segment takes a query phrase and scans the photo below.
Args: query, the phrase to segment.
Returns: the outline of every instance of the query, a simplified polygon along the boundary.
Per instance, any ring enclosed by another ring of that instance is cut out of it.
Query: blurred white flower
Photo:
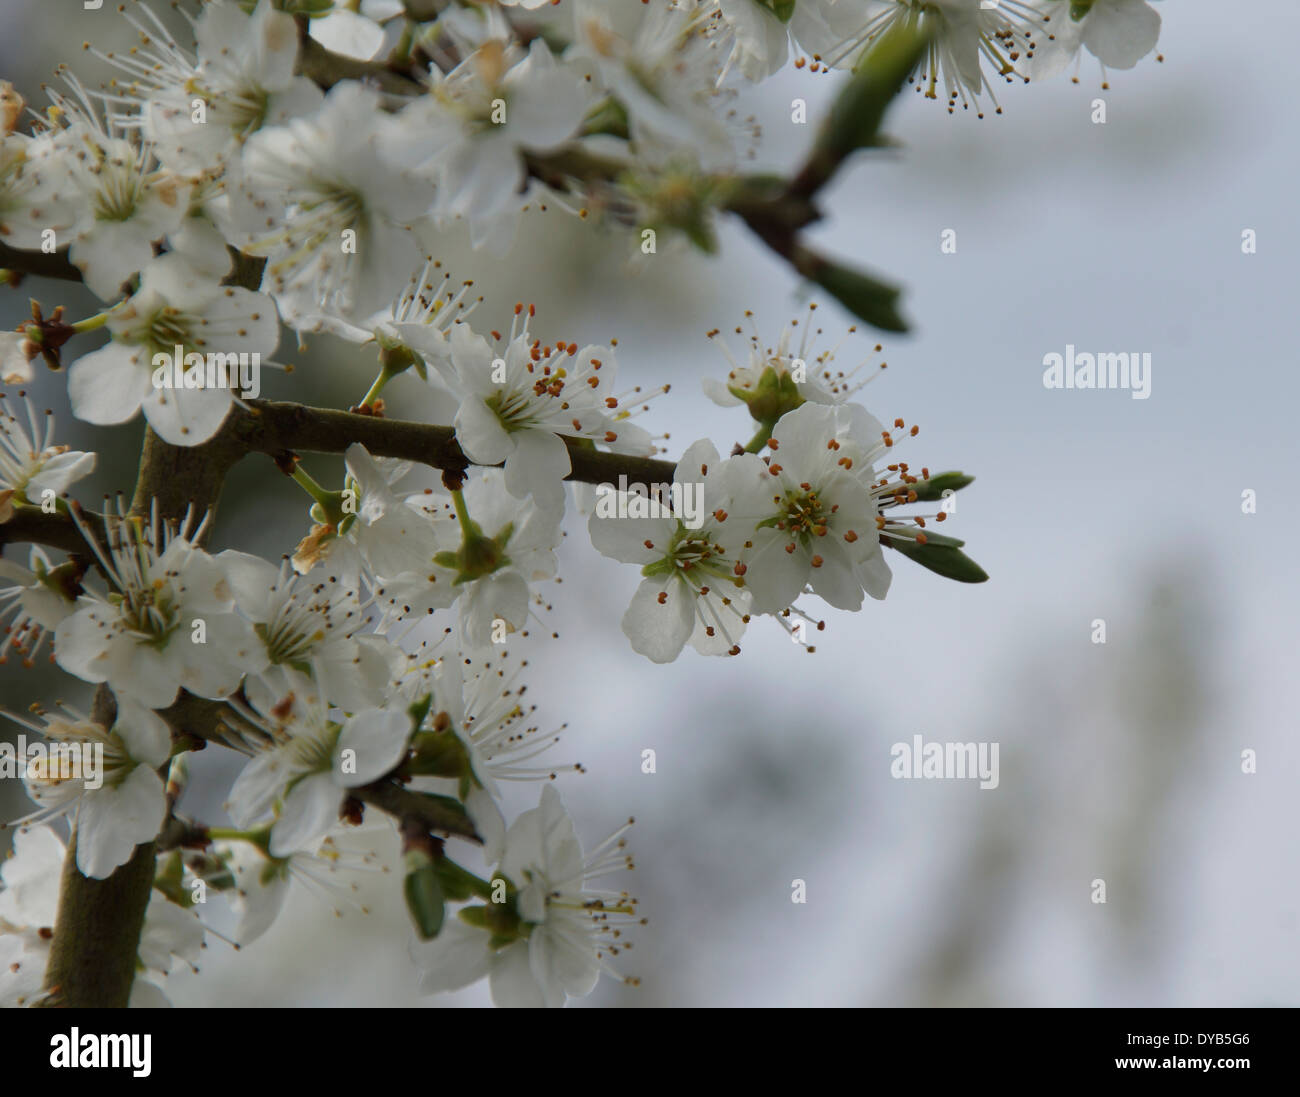
[[[166,26],[147,6],[141,5],[142,18],[129,11],[123,15],[140,33],[141,42],[128,52],[95,53],[124,73],[126,79],[115,81],[103,98],[120,110],[139,111],[139,125],[164,165],[186,173],[220,168],[255,130],[316,110],[324,96],[312,81],[293,72],[298,52],[298,33],[292,15],[275,9],[270,0],[261,0],[249,15],[231,0],[210,0],[194,23],[197,57],[178,44]]]
[[[44,643],[57,627],[75,608],[72,583],[78,566],[69,562],[54,569],[41,546],[31,546],[27,568],[10,559],[0,557],[0,631],[4,632],[0,646],[0,666],[6,662],[11,651],[19,653],[25,666],[31,666]]]
[[[81,215],[78,189],[74,186],[69,151],[48,132],[32,136],[15,132],[0,137],[0,241],[19,249],[33,250],[41,248],[46,231],[54,232],[53,241],[60,246],[67,242],[67,235],[77,224]]]
[[[585,857],[571,821],[553,787],[543,788],[539,807],[522,813],[509,829],[498,875],[513,886],[512,903],[463,908],[458,920],[448,922],[434,940],[413,944],[411,956],[422,973],[420,987],[426,994],[456,990],[488,976],[494,1003],[500,1007],[560,1007],[571,997],[584,997],[593,990],[602,971],[610,971],[609,961],[631,945],[622,938],[626,927],[641,924],[636,901],[625,892],[596,891],[590,884],[601,875],[633,867],[622,840],[625,825]]]
[[[20,828],[15,835],[13,852],[0,868],[4,888],[0,889],[0,1006],[19,1007],[34,1005],[41,997],[57,913],[60,881],[66,851],[63,843],[49,827],[35,826]],[[138,956],[139,963],[146,971],[164,974],[170,969],[173,954],[192,962],[202,945],[202,929],[195,916],[170,903],[157,890],[150,894]],[[157,985],[138,972],[133,983],[128,1004],[132,1009],[171,1005]]]
[[[420,168],[437,182],[433,212],[464,217],[469,224],[475,246],[480,246],[522,207],[527,176],[524,153],[552,151],[577,133],[590,101],[590,92],[579,73],[557,63],[542,38],[535,38],[527,52],[490,38],[444,76],[435,68],[430,74],[431,92],[406,107],[398,119],[401,142],[421,151],[426,159]]]
[[[77,196],[79,217],[73,229],[69,260],[81,272],[86,285],[100,298],[109,302],[120,296],[124,282],[147,266],[155,254],[153,245],[178,227],[188,208],[190,180],[160,166],[152,143],[142,139],[130,122],[111,112],[102,112],[76,78],[65,73],[72,97],[50,89],[53,143],[69,171],[72,191]]]
[[[352,318],[367,317],[390,302],[419,263],[419,250],[405,224],[427,212],[432,198],[427,187],[383,155],[380,134],[388,124],[377,90],[347,80],[333,86],[317,113],[259,130],[247,139],[239,167],[231,165],[228,189],[233,220],[243,232],[244,251],[268,257],[261,288],[275,297],[286,322],[295,327],[302,318],[326,313]]]
[[[1017,79],[1028,83],[1030,68],[1040,62],[1039,51],[1052,51],[1048,22],[1034,5],[1024,0],[1004,0],[988,7],[980,0],[834,0],[824,0],[806,20],[795,15],[801,45],[813,52],[820,63],[836,67],[854,65],[871,45],[896,27],[905,26],[933,34],[931,43],[912,80],[927,98],[939,98],[940,84],[950,112],[973,105],[982,118],[981,95],[987,94],[1001,114],[990,80],[996,77],[1010,83]]]
[[[1037,0],[1037,5],[1047,18],[1052,40],[1058,48],[1044,54],[1033,72],[1037,76],[1047,76],[1061,69],[1085,47],[1105,66],[1120,69],[1131,69],[1157,46],[1162,18],[1146,0]]]
[[[723,101],[717,88],[718,58],[708,35],[708,11],[693,4],[610,4],[603,0],[574,0],[573,11],[575,32],[574,63],[586,62],[592,66],[592,78],[618,98],[628,112],[630,135],[635,143],[646,137],[670,146],[691,150],[705,169],[727,168],[735,161],[732,138],[718,105]]]
[[[67,446],[54,443],[54,420],[52,412],[46,411],[43,425],[29,399],[24,401],[25,416],[20,419],[21,410],[15,409],[7,394],[0,393],[0,514],[9,500],[40,505],[46,500],[45,492],[53,492],[52,499],[62,496],[70,486],[91,473],[95,469],[96,457],[95,453],[72,450]]]

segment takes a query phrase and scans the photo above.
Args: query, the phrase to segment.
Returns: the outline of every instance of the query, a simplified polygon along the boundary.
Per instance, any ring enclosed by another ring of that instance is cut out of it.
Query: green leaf
[[[982,568],[953,545],[936,543],[932,537],[928,543],[923,545],[890,539],[889,545],[918,564],[938,574],[956,581],[968,583],[979,583],[987,581],[989,577]]]
[[[879,329],[892,332],[906,332],[910,327],[896,308],[900,290],[867,274],[850,269],[823,257],[802,246],[797,246],[793,259],[796,270],[823,288],[859,319]]]
[[[928,480],[922,480],[909,486],[911,490],[916,492],[917,501],[929,502],[942,500],[944,491],[958,491],[972,483],[975,478],[955,471],[951,471],[931,476]]]
[[[404,856],[406,875],[404,881],[404,897],[415,928],[421,939],[428,940],[437,936],[443,924],[445,916],[445,902],[437,871],[432,858],[423,850],[410,850]]]

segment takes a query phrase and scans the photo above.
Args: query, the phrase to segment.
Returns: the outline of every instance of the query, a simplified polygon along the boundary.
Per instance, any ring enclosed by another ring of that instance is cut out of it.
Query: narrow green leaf
[[[824,289],[862,321],[882,330],[893,332],[906,332],[910,328],[896,307],[901,290],[866,274],[843,266],[799,245],[792,256],[795,269]]]
[[[890,539],[890,546],[920,565],[942,576],[964,583],[979,583],[987,581],[989,577],[982,568],[953,545],[936,543],[933,539],[923,545]]]

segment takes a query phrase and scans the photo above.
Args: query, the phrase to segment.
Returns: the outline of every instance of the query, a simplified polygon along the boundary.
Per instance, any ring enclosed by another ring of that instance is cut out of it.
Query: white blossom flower
[[[266,713],[258,714],[246,709],[240,713],[271,736],[272,745],[256,754],[240,773],[231,790],[227,810],[238,825],[245,828],[274,815],[268,849],[277,858],[317,845],[336,822],[349,790],[373,782],[394,768],[405,755],[412,722],[406,711],[365,708],[341,720],[334,720],[322,698],[289,697]]]
[[[602,971],[610,971],[609,961],[631,946],[623,938],[625,927],[641,924],[636,901],[625,892],[598,891],[590,885],[599,876],[633,867],[622,837],[628,826],[623,826],[585,857],[569,817],[553,787],[543,788],[539,807],[523,813],[510,827],[497,875],[513,885],[511,906],[468,906],[431,941],[414,944],[412,958],[422,974],[420,986],[425,994],[456,990],[488,976],[494,1003],[502,1007],[560,1007],[571,997],[583,997],[593,990]]]
[[[528,661],[513,659],[506,650],[463,651],[434,660],[415,653],[393,686],[389,705],[425,713],[412,741],[412,788],[461,798],[483,844],[484,858],[494,864],[502,855],[506,829],[501,811],[499,782],[554,779],[562,769],[584,772],[582,765],[532,765],[533,761],[559,742],[560,728],[543,734],[538,725],[528,723],[537,707],[522,703],[527,687],[514,685]]]
[[[57,913],[61,873],[66,851],[63,843],[50,827],[23,827],[15,834],[13,854],[0,867],[4,888],[0,890],[0,1006],[17,1007],[32,1005],[44,996],[43,985]],[[138,954],[139,965],[149,973],[165,974],[170,968],[173,955],[192,963],[202,946],[203,930],[195,915],[166,900],[158,891],[152,891],[147,908]],[[146,1008],[170,1005],[155,981],[144,978],[144,972],[137,972],[127,1004],[132,1008]]]
[[[466,301],[474,283],[468,281],[454,289],[449,286],[450,274],[436,275],[441,263],[428,256],[424,267],[413,275],[391,304],[357,324],[343,317],[328,315],[308,316],[301,319],[297,328],[301,332],[325,332],[362,346],[373,343],[379,348],[382,363],[403,367],[410,364],[427,377],[426,358],[431,355],[445,353],[447,331],[458,321],[467,320],[483,298]]]
[[[223,166],[252,132],[316,110],[324,95],[308,77],[293,75],[298,51],[298,33],[292,15],[275,9],[270,0],[261,0],[249,15],[230,0],[213,0],[204,7],[194,24],[197,57],[181,46],[149,7],[141,6],[145,22],[128,13],[124,15],[140,33],[141,43],[126,53],[92,51],[124,73],[126,80],[115,80],[104,99],[122,110],[139,110],[139,126],[165,165],[184,172],[207,171]]]
[[[762,344],[756,330],[749,336],[747,356],[743,362],[734,357],[724,341],[717,343],[731,366],[725,382],[709,377],[701,379],[704,393],[719,406],[748,406],[753,418],[761,422],[774,421],[803,402],[831,405],[843,403],[858,392],[886,366],[882,361],[865,379],[858,376],[870,363],[869,358],[847,371],[833,368],[838,346],[814,353],[814,344],[824,331],[813,324],[816,307],[814,303],[802,325],[796,319],[783,329],[775,346]],[[883,348],[877,343],[873,350],[878,354]],[[708,333],[711,339],[719,333],[716,329]],[[856,326],[851,326],[848,333],[856,332]],[[746,312],[746,319],[752,319],[752,313]]]
[[[13,853],[0,869],[5,887],[0,892],[0,1006],[15,1007],[34,1005],[44,996],[43,984],[57,912],[59,887],[65,852],[63,843],[48,826],[21,828],[15,836]],[[160,948],[183,949],[186,957],[201,947],[202,931],[192,914],[182,936],[172,911],[185,913],[153,891],[146,911],[139,960],[149,970],[145,957],[156,961]],[[157,985],[138,973],[133,983],[128,1004],[132,1009],[170,1005]]]
[[[741,561],[754,612],[776,613],[791,605],[809,583],[817,595],[836,608],[857,610],[861,606],[864,590],[876,599],[885,597],[891,576],[879,545],[879,508],[872,487],[872,459],[882,447],[883,427],[859,405],[826,406],[806,403],[783,417],[776,425],[768,445],[772,452],[766,460],[749,453],[731,459],[735,467],[730,518],[718,535],[731,556]]]
[[[537,506],[532,500],[518,501],[505,490],[502,471],[485,468],[466,484],[463,493],[470,521],[450,521],[452,504],[428,508],[438,518],[431,524],[438,550],[420,569],[391,576],[375,589],[375,596],[392,619],[458,604],[461,634],[466,645],[475,648],[487,647],[498,629],[513,632],[525,627],[532,599],[530,584],[555,577],[557,568],[554,552],[560,541],[560,514]],[[466,551],[466,537],[473,542]]]
[[[280,333],[274,303],[267,295],[234,286],[222,286],[179,255],[163,255],[146,266],[137,292],[109,315],[107,326],[113,337],[108,344],[75,360],[69,368],[69,397],[76,417],[102,426],[131,420],[141,409],[158,435],[173,445],[192,446],[210,439],[220,428],[230,410],[247,361],[258,370],[277,348]],[[208,375],[229,385],[207,384]],[[202,355],[202,362],[185,361],[193,354]],[[176,362],[177,347],[181,348],[182,362]],[[260,390],[260,373],[254,373],[255,382]]]
[[[195,273],[214,283],[224,281],[232,268],[232,259],[226,240],[238,236],[231,224],[223,170],[217,169],[193,177],[188,211],[177,228],[167,235],[167,249],[170,254],[184,260]]]
[[[46,640],[75,607],[74,586],[78,567],[70,562],[54,568],[40,546],[31,546],[27,568],[9,559],[0,558],[0,581],[13,585],[0,585],[0,622],[4,636],[0,643],[0,665],[6,663],[11,650],[20,655],[25,666],[32,666],[38,653]]]
[[[542,509],[563,510],[565,477],[571,472],[571,458],[562,436],[585,438],[610,446],[616,452],[648,455],[653,449],[648,433],[626,421],[613,390],[617,364],[611,347],[562,343],[544,345],[529,330],[534,308],[517,305],[506,345],[500,352],[463,322],[452,327],[445,353],[432,360],[461,402],[455,421],[457,440],[471,460],[484,465],[504,464],[504,484],[508,493],[522,500],[530,496]]]
[[[234,592],[221,564],[196,545],[204,526],[187,521],[175,532],[163,530],[156,519],[150,523],[118,517],[109,522],[109,546],[101,550],[92,533],[83,530],[112,586],[107,595],[86,591],[79,597],[76,611],[57,626],[54,647],[56,661],[66,671],[90,683],[106,682],[118,697],[130,697],[153,709],[170,705],[182,687],[204,698],[224,698],[236,689],[244,673],[262,669],[263,650],[250,624],[233,612]]]
[[[610,4],[603,0],[575,0],[573,7],[575,30],[574,61],[587,60],[594,66],[593,75],[628,111],[631,138],[638,143],[644,135],[672,146],[691,150],[705,169],[728,168],[734,161],[733,140],[718,105],[727,100],[717,87],[718,61],[708,35],[709,14],[694,4]]]
[[[428,155],[425,167],[436,181],[435,213],[463,216],[469,224],[475,246],[482,245],[502,218],[522,207],[526,176],[524,152],[549,152],[574,137],[587,110],[590,94],[580,74],[556,63],[544,40],[536,37],[526,53],[491,38],[444,76],[434,67],[430,93],[405,108],[399,121],[403,135]]]
[[[0,893],[0,1005],[11,1007],[25,1006],[41,996],[45,971],[56,918],[61,873],[65,852],[63,843],[50,828],[41,826],[19,828],[15,834],[12,854],[0,867],[0,880],[4,886]]]
[[[278,568],[258,557],[228,549],[215,557],[226,571],[238,608],[251,622],[266,655],[255,660],[265,668],[245,677],[244,692],[255,707],[266,710],[287,694],[306,696],[319,689],[328,701],[351,708],[377,705],[402,656],[398,649],[383,637],[358,634],[366,623],[357,589],[331,575],[311,579],[295,574],[287,561]]]
[[[0,136],[0,240],[12,247],[29,250],[40,249],[45,231],[53,231],[55,243],[61,243],[78,222],[80,214],[77,188],[73,184],[69,155],[65,147],[56,143],[50,132],[30,136],[19,132]]]
[[[25,403],[25,423],[5,393],[0,393],[0,514],[4,513],[5,503],[18,502],[40,505],[47,500],[60,497],[75,483],[91,473],[95,469],[96,457],[94,453],[72,450],[67,446],[54,443],[54,420],[52,412],[46,411],[43,425],[29,399]]]
[[[372,585],[377,577],[424,569],[439,548],[428,513],[423,509],[424,495],[400,495],[393,489],[411,470],[411,463],[372,457],[361,443],[352,443],[345,452],[346,476],[340,520],[335,523],[313,506],[317,523],[291,556],[295,569],[304,574],[325,561],[344,582],[356,583],[363,575]]]
[[[77,831],[77,866],[85,876],[103,879],[130,859],[137,844],[154,840],[167,817],[164,783],[157,770],[171,755],[171,733],[163,719],[128,697],[118,697],[115,721],[108,729],[70,708],[32,720],[8,714],[11,720],[45,737],[47,756],[27,761],[23,784],[39,809],[28,819],[43,820],[74,814]]]
[[[688,448],[677,465],[673,481],[679,491],[699,492],[697,506],[702,520],[696,528],[689,528],[678,513],[641,517],[631,512],[631,495],[613,492],[598,500],[588,524],[593,544],[605,556],[642,566],[642,580],[621,622],[635,650],[660,664],[674,660],[688,641],[703,655],[739,654],[738,642],[749,620],[750,594],[744,586],[744,566],[719,542],[724,528],[731,523],[731,481],[740,467],[734,461],[722,462],[710,441],[700,440]],[[660,506],[667,511],[667,499]]]
[[[419,251],[405,223],[426,213],[431,201],[426,187],[382,154],[380,135],[387,123],[376,90],[348,80],[334,86],[317,112],[282,125],[260,129],[246,140],[240,166],[229,185],[232,217],[244,233],[244,251],[268,257],[261,288],[275,296],[286,323],[322,313],[364,318],[388,304],[418,264]]]
[[[110,112],[103,116],[75,77],[66,76],[73,93],[72,99],[52,89],[53,140],[71,174],[71,188],[77,197],[80,216],[73,231],[69,258],[91,290],[104,301],[116,300],[125,281],[148,265],[154,254],[153,245],[179,226],[188,208],[190,183],[185,177],[160,167],[152,144],[142,140],[121,118]]]
[[[334,913],[342,915],[342,906],[357,906],[352,900],[360,885],[346,877],[378,866],[378,856],[373,851],[344,848],[333,834],[325,836],[316,847],[296,850],[284,856],[274,856],[269,849],[269,834],[258,833],[251,840],[217,844],[215,854],[230,869],[234,884],[230,892],[231,905],[240,917],[233,938],[243,948],[267,932],[282,911],[294,883],[334,902]],[[354,830],[348,835],[349,841],[361,835]],[[367,907],[359,906],[362,913],[368,913]]]
[[[1048,20],[1052,41],[1059,48],[1043,55],[1042,63],[1035,68],[1035,76],[1046,76],[1062,68],[1085,47],[1105,66],[1118,69],[1131,69],[1157,46],[1162,18],[1146,0],[1038,0],[1038,6]]]
[[[174,959],[178,959],[192,968],[203,946],[204,930],[196,911],[184,908],[170,901],[155,889],[151,893],[138,949],[138,961],[145,969],[165,975],[171,972]]]
[[[1047,22],[1041,12],[1026,0],[1005,0],[988,7],[979,0],[839,0],[835,3],[823,0],[809,19],[800,21],[797,32],[802,46],[813,51],[820,62],[834,67],[855,64],[869,47],[895,27],[906,26],[933,34],[929,48],[913,77],[916,89],[934,100],[942,83],[950,113],[960,104],[966,110],[973,104],[982,118],[981,95],[988,94],[998,113],[1002,113],[989,79],[997,76],[1009,83],[1018,78],[1026,83],[1040,50],[1051,50]]]
[[[748,80],[757,81],[773,75],[783,66],[789,56],[789,30],[787,25],[796,6],[792,3],[784,6],[771,0],[709,0],[705,7],[716,22],[711,34],[729,51],[718,79],[722,81],[734,66]]]

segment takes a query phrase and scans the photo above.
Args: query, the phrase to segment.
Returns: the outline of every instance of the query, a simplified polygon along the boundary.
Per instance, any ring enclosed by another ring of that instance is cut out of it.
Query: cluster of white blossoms
[[[1126,69],[1155,48],[1160,19],[1144,0],[523,0],[404,5],[395,0],[208,0],[180,19],[135,2],[121,9],[140,41],[125,53],[89,48],[115,75],[95,90],[64,67],[43,111],[0,83],[0,245],[44,263],[0,272],[0,285],[63,263],[103,304],[92,316],[66,323],[62,306],[0,336],[0,381],[30,385],[37,359],[65,372],[73,415],[104,427],[146,418],[154,445],[240,447],[265,421],[257,370],[273,362],[283,331],[339,339],[377,357],[378,373],[351,414],[300,407],[300,420],[333,415],[304,447],[343,454],[334,485],[318,483],[291,451],[264,449],[312,498],[300,540],[274,562],[231,548],[209,551],[211,495],[181,516],[148,497],[94,514],[69,496],[97,458],[55,443],[50,416],[6,394],[0,405],[0,540],[33,542],[25,562],[0,558],[0,659],[46,655],[72,678],[100,687],[90,714],[65,706],[4,714],[50,749],[20,773],[31,800],[0,890],[0,999],[23,1005],[40,997],[65,846],[46,823],[69,821],[80,873],[103,880],[157,842],[157,872],[136,968],[161,976],[219,932],[205,905],[208,890],[227,898],[243,946],[271,927],[294,880],[336,902],[378,855],[348,848],[363,817],[400,820],[404,892],[417,935],[412,954],[426,992],[453,990],[486,976],[498,1005],[556,1005],[590,992],[641,922],[635,899],[596,880],[631,867],[621,829],[586,854],[550,780],[581,767],[542,759],[558,740],[522,701],[520,647],[547,601],[571,499],[597,552],[641,570],[621,626],[636,653],[665,664],[690,645],[703,655],[735,655],[753,619],[768,616],[796,638],[823,624],[799,602],[853,611],[889,590],[888,549],[962,582],[986,577],[932,526],[949,515],[896,509],[944,500],[971,478],[912,466],[897,455],[917,428],[880,422],[853,400],[875,368],[838,369],[811,312],[766,345],[757,333],[704,390],[717,404],[749,410],[754,437],[722,454],[710,439],[694,440],[671,466],[636,418],[667,388],[619,384],[619,349],[550,331],[531,305],[486,303],[435,258],[448,232],[464,231],[475,248],[506,254],[521,216],[552,208],[595,223],[641,254],[656,233],[710,248],[714,215],[739,212],[779,252],[790,223],[757,213],[740,166],[752,153],[757,129],[734,105],[740,91],[791,64],[814,73],[861,69],[895,30],[924,31],[910,81],[928,96],[978,108],[997,80],[1026,80],[1064,67],[1085,48],[1108,66]],[[202,824],[177,812],[207,741],[247,756],[225,799],[230,825]],[[388,421],[384,387],[409,370],[427,386],[439,419],[422,424]],[[514,780],[546,781],[538,806],[507,823],[501,786]],[[449,841],[482,852],[482,876],[451,860]],[[137,978],[131,1004],[164,1002],[159,983]],[[346,421],[401,428],[400,445],[380,428],[350,439]],[[421,481],[416,459],[444,471],[439,484]],[[822,286],[846,303],[840,275]]]

